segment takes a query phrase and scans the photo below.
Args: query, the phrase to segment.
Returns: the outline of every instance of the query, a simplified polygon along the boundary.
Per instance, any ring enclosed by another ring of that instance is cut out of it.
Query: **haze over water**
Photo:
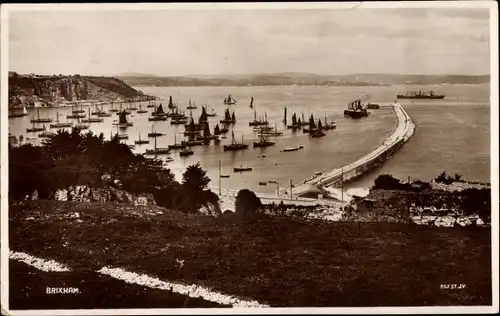
[[[200,162],[212,180],[211,186],[218,187],[218,162],[222,163],[221,173],[231,177],[222,179],[222,188],[247,188],[264,192],[274,192],[276,184],[258,185],[262,181],[276,180],[281,187],[288,186],[291,178],[294,183],[300,183],[318,171],[324,172],[348,164],[373,150],[390,134],[396,123],[392,108],[388,106],[394,102],[396,94],[404,92],[404,86],[364,87],[284,86],[265,86],[261,87],[136,87],[146,93],[165,99],[171,94],[181,109],[186,107],[190,98],[199,107],[192,113],[196,121],[199,117],[201,104],[208,103],[208,113],[213,109],[219,116],[209,119],[211,131],[219,121],[226,106],[221,102],[230,92],[239,102],[229,108],[235,111],[237,122],[234,126],[235,139],[250,145],[248,150],[233,152],[223,152],[222,146],[231,142],[231,133],[217,145],[193,147],[194,155],[186,158],[180,157],[178,151],[172,151],[171,156],[175,160],[167,165],[181,181],[182,173],[188,165]],[[467,180],[490,181],[489,129],[490,113],[488,85],[443,85],[435,88],[436,92],[446,94],[445,100],[398,100],[417,124],[416,134],[394,157],[379,168],[348,185],[352,187],[367,187],[373,185],[374,178],[382,173],[388,173],[405,180],[409,175],[414,179],[429,180],[435,178],[440,172],[459,173]],[[130,136],[126,144],[132,144],[140,137],[145,140],[154,123],[156,131],[168,134],[157,139],[157,147],[166,147],[183,139],[184,126],[171,126],[170,121],[148,122],[149,113],[139,114],[134,112],[129,118],[135,124],[124,132]],[[311,113],[324,123],[325,113],[330,123],[334,119],[338,129],[327,132],[327,136],[314,139],[303,133],[284,129],[283,110],[286,105],[288,112],[288,122],[295,111],[300,118],[302,113],[307,119]],[[253,118],[253,110],[248,106],[252,95],[255,99],[255,107],[258,117],[266,113],[271,125],[284,132],[284,136],[275,138],[276,146],[261,149],[252,147],[252,142],[258,140],[258,136],[248,124]],[[342,117],[348,102],[358,97],[381,105],[380,110],[373,110],[368,118],[354,120]],[[36,114],[36,109],[29,109],[29,116],[9,120],[10,132],[14,135],[26,134],[26,128],[30,126],[29,119]],[[95,133],[103,133],[107,140],[116,130],[111,123],[118,118],[114,115],[101,123],[92,123],[90,129]],[[63,122],[72,108],[47,109],[41,108],[40,117],[48,116],[55,118],[57,110]],[[233,168],[241,165],[253,167],[251,172],[234,173]],[[303,144],[304,150],[293,152],[281,152],[282,148],[299,146]],[[135,151],[142,153],[154,143],[151,137],[150,145],[137,146]],[[430,89],[424,86],[415,89]],[[266,158],[257,157],[264,153]],[[29,137],[36,138],[32,132]]]

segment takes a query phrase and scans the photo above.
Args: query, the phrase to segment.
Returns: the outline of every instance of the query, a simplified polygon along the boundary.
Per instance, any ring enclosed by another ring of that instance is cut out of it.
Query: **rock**
[[[53,199],[57,201],[68,201],[68,190],[64,189],[60,189],[55,192]]]

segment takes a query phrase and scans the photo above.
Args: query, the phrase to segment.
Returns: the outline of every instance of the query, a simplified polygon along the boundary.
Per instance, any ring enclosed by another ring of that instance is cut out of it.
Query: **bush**
[[[236,214],[242,221],[246,221],[251,219],[261,210],[263,206],[260,199],[256,195],[255,193],[247,189],[243,189],[238,192],[236,197],[235,206],[235,210]]]
[[[439,183],[448,184],[448,185],[456,181],[458,181],[462,179],[462,175],[456,173],[454,177],[449,176],[444,170],[438,177],[433,180]]]
[[[388,174],[383,174],[376,178],[374,182],[374,189],[399,190],[401,186],[400,180],[399,180]]]

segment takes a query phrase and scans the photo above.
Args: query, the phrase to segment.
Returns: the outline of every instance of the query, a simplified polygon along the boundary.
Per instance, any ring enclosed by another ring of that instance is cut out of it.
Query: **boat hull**
[[[348,117],[355,118],[355,119],[364,117],[368,116],[368,112],[365,110],[355,111],[357,110],[345,110],[344,112],[344,116]]]

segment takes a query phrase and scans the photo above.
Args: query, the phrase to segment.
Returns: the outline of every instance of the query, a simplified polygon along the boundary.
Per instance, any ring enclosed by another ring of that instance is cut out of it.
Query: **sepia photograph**
[[[498,7],[494,1],[409,2],[89,4],[7,4],[1,6],[1,306],[6,315],[142,314],[313,313],[498,313]]]

